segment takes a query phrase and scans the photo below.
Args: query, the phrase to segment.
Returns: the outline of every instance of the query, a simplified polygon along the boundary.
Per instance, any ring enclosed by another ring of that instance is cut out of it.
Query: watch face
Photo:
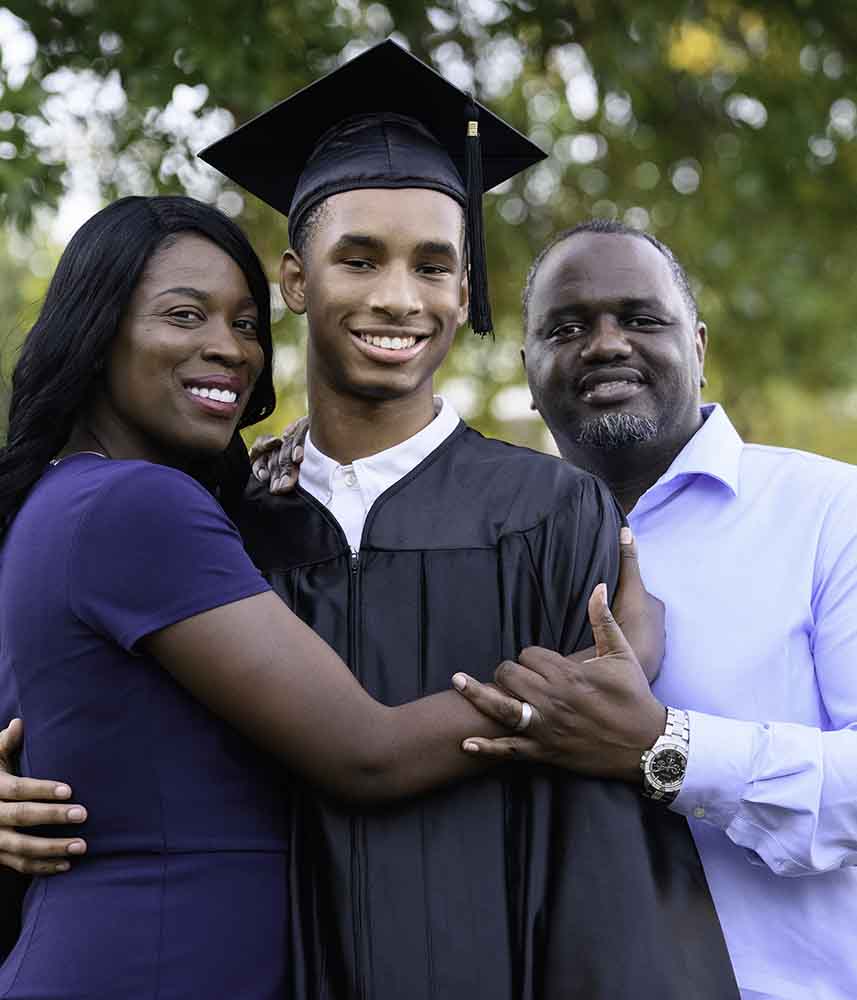
[[[670,785],[680,781],[683,777],[687,763],[685,755],[676,749],[665,748],[655,754],[650,764],[650,779],[657,785]]]

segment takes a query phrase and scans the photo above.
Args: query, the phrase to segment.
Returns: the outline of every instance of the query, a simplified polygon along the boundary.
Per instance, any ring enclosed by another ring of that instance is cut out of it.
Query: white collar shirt
[[[352,552],[358,553],[367,514],[378,497],[410,472],[442,444],[461,422],[459,416],[450,402],[442,397],[435,397],[437,414],[429,424],[413,436],[382,452],[342,465],[321,452],[307,433],[300,473],[300,486],[327,508],[341,526]]]

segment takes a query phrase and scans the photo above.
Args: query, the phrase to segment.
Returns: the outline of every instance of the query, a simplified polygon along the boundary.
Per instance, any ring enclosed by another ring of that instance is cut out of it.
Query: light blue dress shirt
[[[690,710],[690,758],[683,788],[671,808],[689,817],[744,998],[790,1000],[856,1000],[857,992],[857,467],[796,451],[743,443],[720,406],[705,406],[705,423],[661,478],[640,499],[628,518],[637,538],[645,585],[667,605],[667,648],[662,670],[653,688],[662,702]]]

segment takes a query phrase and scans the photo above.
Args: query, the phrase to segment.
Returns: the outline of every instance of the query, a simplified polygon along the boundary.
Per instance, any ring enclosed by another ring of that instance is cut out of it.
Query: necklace
[[[106,447],[100,439],[88,425],[84,425],[83,429],[95,442],[101,450],[99,451],[81,449],[63,456],[54,458],[49,461],[49,465],[56,466],[66,459],[74,455],[79,455],[83,454],[94,455],[106,459],[111,459],[112,457]]]
[[[49,466],[56,466],[68,458],[79,455],[92,455],[107,459],[109,456],[100,452],[87,450],[83,450],[79,451],[73,452],[63,456],[54,458],[49,461]]]

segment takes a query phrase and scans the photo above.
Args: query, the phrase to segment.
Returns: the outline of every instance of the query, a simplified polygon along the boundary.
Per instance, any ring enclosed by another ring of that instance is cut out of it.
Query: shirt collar
[[[738,496],[741,456],[744,445],[742,440],[720,404],[712,403],[701,406],[703,424],[676,457],[668,469],[643,496],[668,485],[681,477],[696,475],[702,475],[720,482],[730,490],[734,496]]]
[[[441,395],[434,398],[440,407],[435,417],[428,425],[411,437],[388,449],[367,457],[355,460],[351,465],[357,476],[363,498],[367,508],[383,493],[428,457],[458,426],[460,419],[452,404]],[[300,486],[323,503],[327,503],[333,492],[333,477],[342,466],[319,450],[312,441],[308,431],[304,445],[304,457],[300,469]]]

